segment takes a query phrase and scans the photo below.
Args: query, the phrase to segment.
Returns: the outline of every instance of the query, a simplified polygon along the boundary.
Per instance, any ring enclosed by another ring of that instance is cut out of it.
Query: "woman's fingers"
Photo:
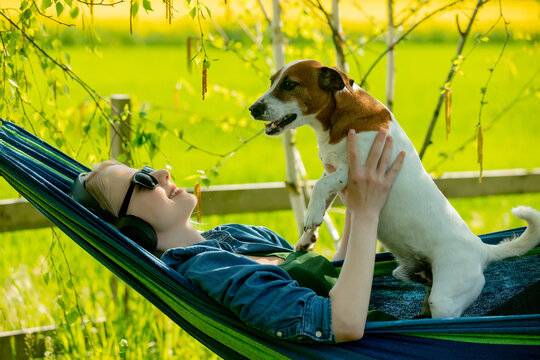
[[[348,138],[347,145],[349,162],[349,166],[351,169],[355,169],[357,164],[358,158],[358,148],[356,136],[356,133],[354,129],[350,129],[348,134]]]
[[[378,162],[377,168],[377,172],[380,174],[384,174],[388,168],[390,161],[392,152],[393,138],[389,136],[386,139],[382,153]]]
[[[379,131],[374,141],[370,152],[366,162],[366,167],[369,169],[376,169],[379,162],[380,156],[381,158],[381,153],[385,143],[386,133],[385,131]]]
[[[400,170],[403,164],[405,156],[405,151],[401,151],[390,166],[393,144],[393,138],[387,135],[386,131],[379,131],[374,141],[365,165],[365,170],[376,170],[380,175],[384,175],[392,183]],[[352,128],[348,134],[348,144],[349,167],[352,174],[363,167],[359,162],[359,151],[357,143],[356,133]]]
[[[406,155],[405,151],[401,151],[398,155],[391,167],[390,167],[386,173],[386,176],[387,182],[388,180],[391,185],[399,173],[404,162],[405,156]]]

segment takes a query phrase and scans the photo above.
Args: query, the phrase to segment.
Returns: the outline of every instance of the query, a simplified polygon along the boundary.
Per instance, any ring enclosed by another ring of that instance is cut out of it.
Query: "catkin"
[[[445,92],[445,98],[446,128],[446,139],[448,140],[449,135],[451,127],[451,116],[452,110],[451,106],[452,98],[452,92],[451,88],[447,88]]]
[[[207,69],[203,62],[203,66],[202,83],[202,97],[203,101],[205,99],[205,95],[207,91]]]
[[[200,184],[198,183],[197,182],[194,186],[194,194],[197,198],[197,206],[196,204],[197,212],[197,222],[201,223],[202,211],[202,206],[201,195]]]
[[[478,163],[480,167],[479,182],[480,183],[482,182],[483,162],[483,135],[482,126],[480,123],[478,126],[477,147]]]

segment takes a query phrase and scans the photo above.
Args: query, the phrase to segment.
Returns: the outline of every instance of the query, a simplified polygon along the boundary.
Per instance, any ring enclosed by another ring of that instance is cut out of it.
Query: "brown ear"
[[[338,69],[334,67],[322,67],[320,71],[318,82],[321,88],[330,91],[337,91],[341,90],[346,86],[350,91],[355,81],[350,78],[344,73]]]

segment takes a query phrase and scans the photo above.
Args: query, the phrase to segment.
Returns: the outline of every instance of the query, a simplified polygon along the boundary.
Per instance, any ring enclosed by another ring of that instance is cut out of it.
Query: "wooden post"
[[[129,151],[130,127],[130,96],[125,94],[113,94],[111,97],[111,114],[114,120],[110,130],[111,140],[110,153],[111,157],[129,166],[131,161],[131,156]]]
[[[131,162],[131,155],[129,150],[130,146],[130,110],[131,108],[130,95],[122,94],[113,94],[111,97],[111,114],[113,118],[113,124],[110,129],[111,139],[110,153],[111,157],[129,166]],[[118,304],[118,276],[112,275],[110,282],[112,297],[116,304]],[[125,315],[127,315],[129,311],[128,305],[129,297],[129,289],[126,285],[123,300],[123,306]]]

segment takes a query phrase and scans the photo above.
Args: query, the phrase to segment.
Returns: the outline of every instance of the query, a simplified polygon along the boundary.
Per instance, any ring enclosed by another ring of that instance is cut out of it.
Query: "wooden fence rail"
[[[58,327],[54,325],[46,326],[12,331],[0,332],[0,360],[24,360],[38,358],[43,358],[46,350],[45,338],[50,336],[54,337]],[[106,320],[105,318],[100,318],[93,321],[92,323],[85,321],[84,325],[81,322],[81,326],[95,326],[97,324],[104,324]],[[53,347],[57,347],[54,343]]]
[[[287,190],[283,182],[233,185],[216,185],[202,190],[202,211],[203,215],[227,214],[284,210],[291,209]],[[478,172],[464,172],[448,173],[441,177],[434,179],[435,183],[448,198],[455,198],[540,192],[540,168],[530,170],[519,169],[488,171],[484,171],[482,183],[478,183]],[[24,199],[0,200],[0,232],[48,227],[52,224],[36,209]],[[338,198],[334,206],[341,206]]]

